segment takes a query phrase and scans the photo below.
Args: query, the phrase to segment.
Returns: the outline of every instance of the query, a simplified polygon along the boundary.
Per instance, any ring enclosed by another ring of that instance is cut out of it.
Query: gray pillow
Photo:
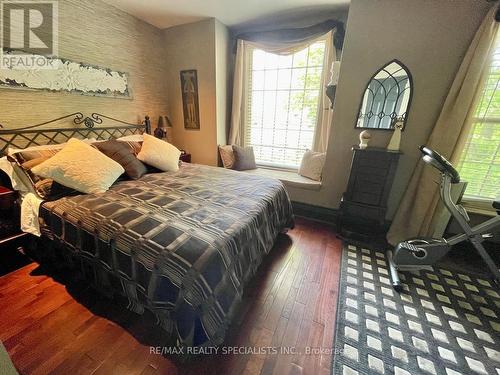
[[[255,160],[254,152],[253,151],[253,147],[249,146],[244,148],[236,145],[232,145],[233,149],[235,160],[233,167],[233,169],[242,171],[243,170],[249,170],[257,168]]]

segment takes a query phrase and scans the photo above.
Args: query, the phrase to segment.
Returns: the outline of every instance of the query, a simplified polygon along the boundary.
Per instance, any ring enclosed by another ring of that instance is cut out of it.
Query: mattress
[[[173,335],[180,346],[204,346],[219,345],[223,340],[245,286],[273,245],[278,234],[293,225],[292,207],[286,191],[280,181],[224,169],[184,163],[179,171],[147,174],[138,180],[117,182],[105,193],[70,196],[42,204],[40,211],[42,235],[64,244],[65,251],[91,267],[98,276],[97,287],[108,293],[110,289],[127,297],[131,310],[141,313],[148,309],[154,313],[163,328]]]

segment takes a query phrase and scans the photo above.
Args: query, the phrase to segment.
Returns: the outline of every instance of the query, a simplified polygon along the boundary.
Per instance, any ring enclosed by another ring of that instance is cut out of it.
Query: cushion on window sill
[[[221,146],[219,145],[218,147],[223,166],[227,169],[234,169],[235,159],[233,148],[232,145],[227,145]]]
[[[299,175],[309,178],[316,181],[321,181],[322,172],[326,157],[326,153],[318,152],[307,150],[304,154],[298,172]]]
[[[242,171],[244,173],[248,173],[265,177],[273,178],[278,179],[286,186],[310,190],[320,190],[322,185],[321,181],[316,181],[300,175],[295,171],[279,170],[275,169],[261,168],[256,168],[258,169]]]
[[[234,165],[234,169],[239,171],[256,169],[257,168],[254,154],[253,147],[249,146],[245,147],[244,148],[236,145],[232,145],[235,161]]]

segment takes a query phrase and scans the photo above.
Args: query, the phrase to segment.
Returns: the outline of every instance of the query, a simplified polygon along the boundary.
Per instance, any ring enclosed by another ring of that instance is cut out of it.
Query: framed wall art
[[[184,70],[180,72],[180,74],[184,120],[184,128],[191,130],[200,130],[199,106],[197,72],[196,70]]]

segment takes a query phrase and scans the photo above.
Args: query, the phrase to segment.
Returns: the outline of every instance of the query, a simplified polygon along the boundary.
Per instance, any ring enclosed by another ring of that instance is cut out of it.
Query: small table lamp
[[[160,139],[168,138],[168,132],[167,130],[172,128],[172,125],[170,120],[168,116],[165,116],[166,122],[167,122],[167,126],[166,127],[163,120],[163,116],[159,116],[158,124],[157,127],[154,132],[154,136]]]

